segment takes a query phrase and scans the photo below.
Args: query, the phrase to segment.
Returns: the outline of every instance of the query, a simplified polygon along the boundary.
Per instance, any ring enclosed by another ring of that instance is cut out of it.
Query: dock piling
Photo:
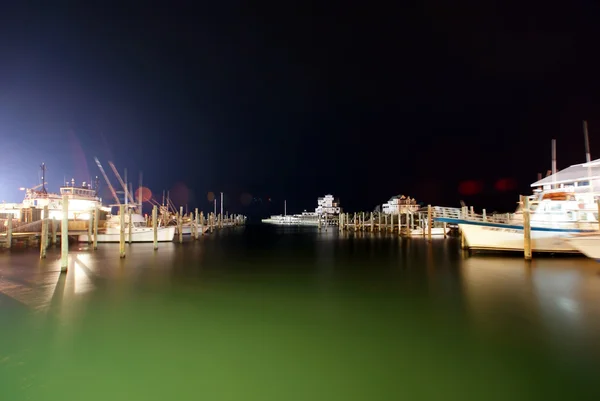
[[[43,211],[42,225],[41,229],[40,246],[40,257],[41,259],[46,258],[46,251],[48,239],[48,207],[49,206],[45,205]]]
[[[12,244],[12,214],[9,214],[8,216],[7,223],[7,227],[6,244],[6,248],[10,249]]]
[[[87,239],[88,245],[91,245],[92,243],[92,231],[93,225],[92,227],[94,217],[92,212],[90,210],[90,217],[88,220],[87,229],[88,227],[88,232]]]
[[[195,240],[197,240],[199,236],[199,215],[198,208],[195,208],[194,227],[195,227],[194,230]]]
[[[54,217],[54,215],[51,220],[51,235],[52,233],[51,243],[52,245],[56,245],[57,243],[57,223]]]
[[[155,204],[153,207],[152,213],[152,217],[153,237],[153,249],[156,250],[158,249],[158,235],[157,230],[158,226],[157,215],[157,207]]]
[[[133,225],[132,220],[132,211],[130,208],[128,211],[128,217],[129,221],[128,226],[128,244],[131,245],[132,241],[132,229]]]
[[[433,221],[432,210],[432,206],[430,205],[428,205],[427,210],[427,228],[428,234],[427,232],[428,237],[428,241],[431,241],[432,239],[432,229]]]
[[[94,210],[93,223],[93,249],[95,250],[97,249],[98,239],[98,232],[99,214],[99,210],[97,205]]]
[[[530,210],[529,199],[527,196],[521,196],[521,200],[523,203],[523,221],[524,243],[524,256],[525,260],[532,260],[531,237]]]
[[[125,258],[125,214],[124,205],[120,205],[119,207],[120,229],[120,258]]]
[[[182,222],[183,211],[183,207],[181,205],[180,207],[180,211],[177,217],[178,229],[178,235],[179,243],[182,243],[183,241]]]
[[[69,202],[68,195],[64,194],[62,198],[62,211],[61,234],[61,272],[66,274],[68,267],[68,204]]]

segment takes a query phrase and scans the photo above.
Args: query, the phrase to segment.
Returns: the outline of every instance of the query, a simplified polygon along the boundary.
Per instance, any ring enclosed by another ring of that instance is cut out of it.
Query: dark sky
[[[159,199],[163,189],[171,189],[179,201],[208,210],[207,192],[224,192],[228,211],[259,211],[241,207],[240,195],[247,192],[274,205],[263,213],[282,211],[282,200],[287,198],[290,213],[315,208],[316,198],[330,192],[339,197],[347,210],[367,210],[401,192],[425,203],[458,206],[460,199],[479,208],[512,210],[519,193],[529,193],[528,185],[551,166],[551,138],[557,138],[559,169],[584,160],[582,120],[589,120],[592,157],[600,158],[600,118],[597,40],[598,7],[594,2],[565,4],[555,9],[552,2],[531,6],[515,2],[457,1],[451,2],[431,0],[401,4],[366,2],[220,2],[166,3],[159,7],[150,2],[62,9],[52,6],[4,6],[0,18],[0,200],[17,201],[23,196],[18,187],[38,184],[38,164],[47,163],[49,187],[56,191],[64,177],[85,180],[99,174],[92,157],[127,168],[134,183],[142,169],[145,183]],[[477,195],[460,194],[460,183],[471,180],[482,183]],[[502,178],[516,181],[516,189],[496,188]]]

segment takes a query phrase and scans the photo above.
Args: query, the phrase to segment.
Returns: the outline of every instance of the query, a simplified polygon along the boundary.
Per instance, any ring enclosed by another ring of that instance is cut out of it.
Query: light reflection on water
[[[67,398],[94,400],[201,399],[317,399],[340,400],[455,399],[518,400],[563,398],[578,390],[578,400],[598,396],[590,373],[600,367],[600,266],[585,259],[535,259],[530,264],[519,258],[466,257],[455,240],[400,239],[395,235],[373,233],[340,234],[335,230],[248,227],[242,233],[217,233],[195,242],[161,244],[155,253],[150,243],[127,246],[127,258],[118,258],[118,244],[101,244],[96,252],[83,245],[72,249],[68,274],[60,274],[57,250],[50,250],[47,260],[39,260],[37,252],[0,252],[0,386],[14,399],[60,400]]]

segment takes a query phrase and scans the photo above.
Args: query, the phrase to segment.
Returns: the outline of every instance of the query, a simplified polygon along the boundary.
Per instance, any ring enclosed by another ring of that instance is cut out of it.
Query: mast
[[[142,183],[143,175],[142,171],[140,171],[139,176],[139,182],[138,195],[139,209],[139,213],[142,214],[142,208],[143,204],[142,195],[143,191],[142,190]]]
[[[586,162],[589,163],[591,162],[591,158],[589,142],[588,129],[587,121],[585,119],[583,122],[584,137],[585,143],[586,158]]]
[[[45,176],[46,168],[45,163],[42,163],[40,167],[41,167],[42,175],[41,179],[42,181],[42,191],[45,195],[47,192],[47,191],[45,187]]]
[[[125,205],[128,205],[128,200],[133,204],[135,204],[135,201],[133,199],[132,194],[128,192],[126,181],[127,179],[127,172],[125,168],[125,181],[122,179],[119,173],[114,164],[110,161],[109,160],[109,165],[113,171],[123,189],[125,193]]]
[[[584,138],[585,144],[586,158],[586,162],[588,165],[587,169],[588,175],[588,185],[591,193],[592,192],[593,192],[591,175],[592,177],[592,170],[590,165],[589,164],[591,161],[591,156],[589,142],[588,127],[587,122],[585,119],[583,122]]]
[[[108,178],[103,168],[98,159],[98,158],[94,157],[95,161],[105,180],[110,190],[118,205],[122,204],[121,203],[117,195]]]
[[[552,188],[556,188],[556,175],[557,171],[556,158],[556,139],[552,139],[552,171],[553,181]]]
[[[284,200],[284,216],[288,215],[287,214],[287,207],[286,200]]]

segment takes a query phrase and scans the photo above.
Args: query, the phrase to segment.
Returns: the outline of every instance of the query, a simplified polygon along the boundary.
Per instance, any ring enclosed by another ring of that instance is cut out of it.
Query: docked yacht
[[[141,214],[135,213],[130,214],[125,214],[124,218],[125,224],[124,231],[125,241],[130,242],[129,233],[130,229],[129,226],[131,223],[131,242],[154,242],[154,236],[153,227],[148,227],[145,219]],[[97,242],[120,242],[121,227],[119,215],[109,215],[104,229],[99,230]],[[160,223],[157,229],[157,240],[160,242],[167,242],[173,240],[175,233],[175,226],[161,226]],[[90,239],[86,233],[78,236],[78,242],[88,242]]]
[[[581,233],[590,233],[598,230],[598,209],[597,202],[600,194],[597,190],[600,186],[600,160],[571,166],[530,185],[538,190],[530,197],[531,245],[533,252],[557,253],[581,253],[572,241],[566,241],[565,239]],[[505,220],[483,218],[480,216],[436,217],[435,220],[458,224],[470,249],[486,251],[524,251],[524,241],[523,218],[520,204],[516,213]]]

